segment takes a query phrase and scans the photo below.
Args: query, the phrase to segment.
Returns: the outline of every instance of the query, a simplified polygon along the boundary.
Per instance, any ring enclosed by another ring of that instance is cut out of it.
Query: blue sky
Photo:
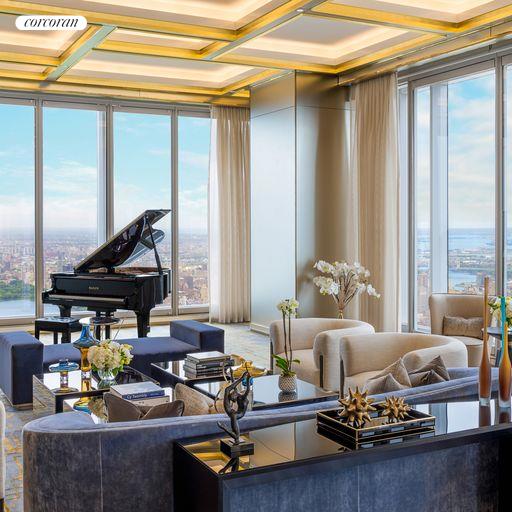
[[[99,136],[104,114],[88,110],[49,108],[44,110],[44,225],[49,229],[72,227],[93,228],[97,222],[97,196],[99,171],[102,167]],[[116,225],[123,225],[146,208],[169,208],[171,199],[170,146],[171,137],[170,116],[162,115],[116,112],[114,130],[115,219]],[[33,126],[33,107],[14,105],[0,105],[0,229],[8,229],[12,224],[30,229],[33,224],[34,165]],[[180,229],[187,232],[207,233],[207,194],[210,121],[204,118],[181,117],[178,125],[179,153]]]

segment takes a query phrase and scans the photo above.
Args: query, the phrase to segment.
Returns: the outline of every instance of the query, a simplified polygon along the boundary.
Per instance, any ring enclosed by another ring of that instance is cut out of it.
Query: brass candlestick
[[[489,357],[488,334],[489,312],[488,298],[489,286],[489,277],[484,277],[484,284],[483,315],[483,346],[482,357],[479,369],[479,400],[481,405],[490,405],[491,389],[491,365]]]

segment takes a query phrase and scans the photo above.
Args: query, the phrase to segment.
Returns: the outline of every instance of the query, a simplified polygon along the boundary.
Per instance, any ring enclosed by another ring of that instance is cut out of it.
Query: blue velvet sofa
[[[48,367],[60,359],[68,359],[79,363],[80,358],[79,351],[68,343],[52,345],[45,345],[27,332],[17,331],[0,333],[0,387],[13,406],[18,407],[32,405],[32,376],[47,371]],[[150,376],[150,364],[154,362],[171,361],[183,359],[187,353],[213,350],[224,351],[224,331],[216,327],[191,320],[171,321],[170,330],[170,336],[121,340],[133,346],[132,352],[134,356],[131,366]]]
[[[94,424],[86,413],[70,412],[41,418],[28,423],[23,430],[24,482],[24,512],[113,512],[119,510],[134,510],[160,512],[173,510],[173,441],[221,433],[216,421],[227,418],[221,415],[195,416],[109,424]],[[478,368],[473,368],[449,369],[452,380],[445,383],[404,390],[398,393],[408,395],[407,402],[411,404],[440,402],[476,398],[478,390]],[[249,412],[241,422],[242,430],[251,430],[314,417],[317,410],[339,407],[337,400],[318,404]],[[497,369],[493,369],[493,389],[497,389]],[[387,395],[376,395],[375,400],[383,400]],[[201,493],[201,482],[197,482],[197,490]]]

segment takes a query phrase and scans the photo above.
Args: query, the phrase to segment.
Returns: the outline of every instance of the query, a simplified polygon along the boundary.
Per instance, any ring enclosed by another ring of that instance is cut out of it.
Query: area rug
[[[23,512],[23,476],[22,465],[23,461],[22,452],[22,429],[25,424],[44,413],[36,409],[32,410],[17,410],[12,407],[4,395],[0,390],[0,400],[4,403],[6,411],[6,435],[4,448],[6,453],[6,486],[5,509],[8,512]]]

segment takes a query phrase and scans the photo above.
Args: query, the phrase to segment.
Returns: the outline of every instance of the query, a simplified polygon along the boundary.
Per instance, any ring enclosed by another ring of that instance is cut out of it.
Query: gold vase
[[[91,366],[88,360],[88,352],[89,348],[80,348],[81,364],[80,362],[81,372],[81,392],[91,391],[92,388],[91,383]],[[92,397],[83,396],[74,404],[73,408],[80,410],[88,409],[88,405]]]

